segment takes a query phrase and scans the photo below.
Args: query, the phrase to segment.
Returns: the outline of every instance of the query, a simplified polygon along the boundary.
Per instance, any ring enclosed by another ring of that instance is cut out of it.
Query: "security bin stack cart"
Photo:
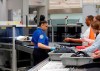
[[[13,25],[0,25],[0,27],[4,27],[8,28],[8,27],[12,28],[12,37],[7,37],[9,38],[4,37],[2,37],[0,39],[2,39],[3,40],[3,38],[4,38],[4,40],[5,42],[1,42],[0,43],[0,47],[1,45],[0,50],[3,51],[8,51],[12,54],[10,54],[11,56],[10,55],[11,59],[11,63],[9,64],[11,64],[11,68],[9,67],[10,68],[6,68],[3,66],[0,67],[2,70],[8,70],[13,71],[17,71],[17,66],[16,57],[17,59],[16,55],[15,42],[15,27],[17,26]],[[6,39],[9,40],[11,40],[11,42],[5,43],[6,41]],[[11,34],[11,33],[10,32],[10,34]]]

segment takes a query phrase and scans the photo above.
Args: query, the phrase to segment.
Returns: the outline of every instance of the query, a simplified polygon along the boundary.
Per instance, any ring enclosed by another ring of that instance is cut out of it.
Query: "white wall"
[[[99,9],[98,11],[99,11],[98,13],[96,7],[96,5],[95,4],[85,4],[84,6],[83,4],[82,13],[78,13],[64,14],[51,14],[50,17],[52,19],[64,19],[67,15],[69,19],[80,19],[79,22],[82,23],[84,24],[82,25],[84,25],[82,29],[82,33],[84,33],[87,28],[86,23],[85,25],[85,20],[86,16],[90,15],[97,16],[95,15],[100,14],[100,8]]]
[[[83,8],[83,21],[84,27],[83,28],[83,32],[84,32],[86,28],[87,30],[87,27],[85,23],[85,20],[86,16],[91,15],[96,16],[97,15],[97,11],[96,6],[95,4],[84,4],[82,10]]]
[[[14,9],[14,10],[18,9],[22,9],[23,7],[23,0],[8,0],[8,9]]]
[[[98,12],[99,10],[98,14],[100,15],[100,7],[99,9]]]
[[[21,21],[21,17],[23,6],[23,0],[7,0],[8,7],[8,11],[9,9],[11,13],[9,14],[9,18],[11,18],[11,20],[16,21]],[[19,13],[20,11],[20,15]]]
[[[13,8],[13,10],[22,9],[23,7],[23,0],[3,0],[3,2],[0,1],[0,21],[7,21],[8,19],[8,9],[12,10]]]
[[[8,16],[7,11],[7,3],[6,2],[8,1],[4,0],[3,1],[2,3],[0,0],[0,21],[7,21],[8,20],[7,17],[8,19],[7,14]]]
[[[3,2],[0,1],[0,21],[7,21],[7,5],[6,0],[3,0]],[[0,51],[0,65],[4,65],[5,61],[5,59],[7,59],[5,55],[5,52],[4,51]]]
[[[50,17],[52,19],[65,19],[66,17],[67,15],[69,19],[79,19],[79,22],[82,23],[82,13],[73,13],[71,14],[51,14]]]

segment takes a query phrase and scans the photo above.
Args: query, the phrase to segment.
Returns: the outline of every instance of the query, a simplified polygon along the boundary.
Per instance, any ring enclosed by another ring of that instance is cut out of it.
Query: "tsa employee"
[[[31,40],[33,44],[34,42],[34,49],[33,53],[34,65],[38,64],[40,62],[46,58],[48,57],[48,52],[49,50],[53,50],[56,48],[48,46],[48,38],[45,31],[49,28],[48,27],[47,21],[40,21],[39,26],[34,32],[32,36],[32,40]]]

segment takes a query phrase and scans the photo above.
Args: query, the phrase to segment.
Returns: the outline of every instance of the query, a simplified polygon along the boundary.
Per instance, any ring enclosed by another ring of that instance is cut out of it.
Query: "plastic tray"
[[[54,53],[54,51],[52,51],[48,53],[49,55],[50,60],[57,61],[61,61],[61,60],[60,56],[63,54],[71,54],[69,53]],[[76,47],[68,47],[71,48],[75,51],[76,51],[75,48]]]
[[[48,53],[49,55],[50,60],[56,61],[60,61],[61,60],[60,56],[63,54],[66,54],[64,53],[54,53],[54,51],[52,51]]]
[[[68,54],[64,54],[60,56],[62,62],[64,66],[78,66],[90,63],[92,61],[92,57],[72,57],[70,56],[74,53],[70,53]]]

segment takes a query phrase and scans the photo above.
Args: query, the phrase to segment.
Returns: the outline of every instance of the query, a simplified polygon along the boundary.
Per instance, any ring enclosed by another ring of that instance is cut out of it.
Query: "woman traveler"
[[[94,32],[95,33],[99,33],[96,38],[96,39],[92,45],[85,49],[81,50],[82,51],[89,52],[93,52],[97,49],[99,49],[100,51],[100,22],[98,21],[93,21],[95,22],[91,23],[91,26]]]

